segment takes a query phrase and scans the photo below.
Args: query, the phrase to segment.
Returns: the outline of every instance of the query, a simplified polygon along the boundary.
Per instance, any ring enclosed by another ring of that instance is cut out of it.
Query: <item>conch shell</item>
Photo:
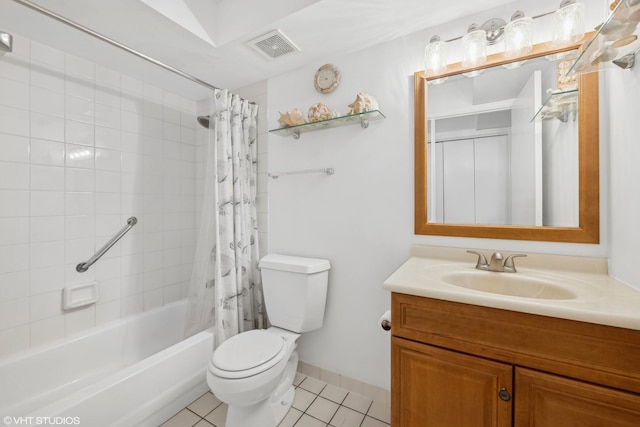
[[[278,120],[280,127],[286,127],[298,125],[306,123],[306,121],[303,116],[303,114],[297,107],[293,111],[284,113],[280,112],[280,117]]]
[[[354,114],[362,113],[373,110],[379,109],[377,100],[373,96],[360,92],[357,95],[356,99],[353,103],[348,105],[350,109],[348,113],[349,115]]]
[[[317,103],[311,107],[308,112],[308,118],[310,122],[315,122],[327,120],[338,116],[338,113],[334,110],[330,110],[325,104],[321,103]]]

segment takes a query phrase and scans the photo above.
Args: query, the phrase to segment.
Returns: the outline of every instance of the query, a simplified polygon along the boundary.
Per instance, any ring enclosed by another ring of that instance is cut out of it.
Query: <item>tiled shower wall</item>
[[[0,56],[0,357],[69,336],[103,323],[165,304],[185,296],[194,254],[196,217],[196,137],[195,102],[56,49],[14,34],[14,52]],[[97,304],[67,312],[61,307],[61,291],[65,286],[91,282],[99,282],[100,299]],[[76,273],[75,264],[86,260],[124,226],[129,216],[136,216],[139,222],[125,237],[86,273]]]

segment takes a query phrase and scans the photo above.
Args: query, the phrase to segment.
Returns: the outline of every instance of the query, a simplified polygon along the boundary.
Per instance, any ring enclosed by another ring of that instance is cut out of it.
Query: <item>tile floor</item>
[[[278,427],[389,427],[390,419],[390,411],[386,403],[373,402],[372,400],[311,377],[298,373],[294,381],[296,388],[296,396],[292,407]],[[222,403],[211,393],[207,392],[163,424],[161,427],[223,427],[226,417],[227,405]]]

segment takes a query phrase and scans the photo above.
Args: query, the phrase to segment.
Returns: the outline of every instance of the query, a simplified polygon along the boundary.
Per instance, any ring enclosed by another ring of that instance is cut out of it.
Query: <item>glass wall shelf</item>
[[[577,88],[572,90],[562,91],[552,93],[538,110],[531,120],[531,122],[538,120],[543,120],[558,119],[563,122],[568,121],[569,117],[573,117],[574,121],[577,116],[578,104],[578,92]]]
[[[366,112],[342,116],[316,122],[311,122],[298,125],[273,129],[268,132],[283,136],[293,136],[295,140],[299,138],[301,133],[316,131],[331,128],[353,124],[359,124],[366,129],[371,121],[377,121],[386,118],[379,110],[372,110]]]
[[[599,27],[596,33],[586,45],[568,73],[583,73],[596,71],[616,66],[624,69],[633,67],[635,60],[635,56],[640,50],[640,32],[638,26],[640,22],[640,0],[621,0],[606,20]]]

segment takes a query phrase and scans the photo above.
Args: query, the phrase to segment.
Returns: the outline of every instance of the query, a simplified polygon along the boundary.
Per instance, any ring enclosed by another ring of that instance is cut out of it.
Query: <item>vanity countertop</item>
[[[540,277],[547,281],[557,283],[575,291],[577,297],[573,299],[543,299],[512,296],[473,290],[449,284],[441,279],[441,272],[449,270],[459,272],[474,272],[477,256],[467,253],[465,249],[424,246],[413,246],[412,256],[384,282],[383,287],[393,292],[528,313],[632,329],[640,330],[640,290],[635,289],[607,275],[607,259],[526,253],[528,257],[516,259],[517,273],[480,272],[492,275],[519,275]],[[483,249],[475,249],[487,255],[487,260],[494,251]],[[514,253],[503,251],[505,257]]]

